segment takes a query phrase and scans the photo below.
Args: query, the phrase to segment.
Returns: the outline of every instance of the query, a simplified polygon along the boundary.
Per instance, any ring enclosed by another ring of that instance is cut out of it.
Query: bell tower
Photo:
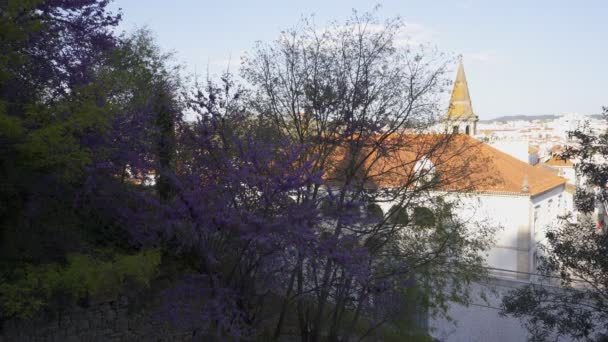
[[[462,60],[460,60],[456,77],[447,113],[444,122],[447,133],[451,133],[471,135],[475,135],[477,130],[478,117],[474,114],[470,98],[469,91]]]

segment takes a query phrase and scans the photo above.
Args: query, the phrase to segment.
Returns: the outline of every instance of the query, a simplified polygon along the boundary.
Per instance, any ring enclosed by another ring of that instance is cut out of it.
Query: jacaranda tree
[[[303,146],[304,152],[298,162],[311,166],[313,171],[321,174],[323,181],[300,188],[293,196],[296,203],[314,203],[321,210],[322,218],[314,228],[320,248],[316,255],[297,254],[294,262],[287,266],[282,286],[282,302],[274,330],[274,338],[278,338],[284,330],[296,330],[302,341],[343,340],[369,335],[388,340],[390,331],[399,338],[416,333],[415,316],[425,317],[428,309],[432,314],[444,314],[448,299],[468,303],[466,284],[484,276],[483,261],[479,253],[489,247],[490,229],[481,226],[472,234],[451,212],[452,202],[440,200],[433,192],[450,187],[455,179],[462,180],[476,170],[465,167],[447,167],[445,161],[458,159],[459,151],[452,135],[421,136],[436,120],[441,111],[438,98],[445,84],[446,59],[431,49],[413,46],[403,41],[404,23],[398,19],[380,22],[372,15],[355,13],[347,22],[318,27],[306,20],[293,29],[287,30],[273,43],[260,43],[244,60],[242,76],[250,83],[249,107],[263,127],[275,132],[270,136]],[[423,212],[431,214],[431,219],[403,219]],[[418,169],[419,162],[433,159],[434,167]],[[449,174],[439,175],[433,172],[438,168],[449,168]],[[382,211],[380,205],[391,203],[394,209]],[[412,325],[400,331],[398,326],[404,322]],[[461,184],[461,191],[467,191],[467,185]],[[376,330],[389,326],[383,333]]]

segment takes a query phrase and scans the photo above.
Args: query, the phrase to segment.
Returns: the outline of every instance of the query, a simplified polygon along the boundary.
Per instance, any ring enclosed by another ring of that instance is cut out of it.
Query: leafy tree
[[[355,14],[347,21],[320,28],[307,21],[285,32],[273,44],[260,43],[244,61],[243,76],[251,85],[250,107],[258,119],[274,130],[275,136],[306,148],[299,165],[308,164],[326,180],[300,189],[294,195],[299,203],[317,203],[324,215],[315,229],[323,248],[312,257],[299,253],[279,293],[283,300],[273,336],[277,339],[286,327],[284,317],[288,308],[295,308],[296,314],[289,329],[296,324],[302,341],[346,340],[354,336],[373,336],[375,331],[394,318],[406,299],[401,294],[403,288],[421,282],[435,313],[444,312],[446,299],[442,292],[452,283],[465,283],[483,274],[482,260],[474,254],[488,247],[487,233],[472,236],[466,229],[439,230],[440,221],[428,222],[424,229],[413,229],[414,224],[404,225],[390,217],[401,214],[402,210],[390,210],[380,219],[365,219],[364,208],[370,203],[393,203],[405,210],[424,205],[438,211],[439,207],[431,192],[449,184],[449,180],[431,182],[425,181],[433,170],[412,171],[416,161],[426,158],[441,163],[447,161],[453,135],[435,136],[421,143],[416,133],[424,133],[440,111],[437,99],[445,83],[445,59],[434,51],[401,44],[397,39],[404,24],[399,19],[380,22],[371,14]],[[470,170],[453,168],[452,175],[464,179]],[[466,290],[452,292],[452,297],[466,302]],[[387,160],[394,161],[394,167],[382,169]],[[401,157],[404,150],[412,152],[412,159]],[[416,150],[421,144],[425,145],[424,153]],[[454,220],[453,226],[463,225]]]
[[[0,40],[0,142],[0,284],[0,321],[15,317],[29,317],[43,309],[57,309],[114,287],[125,285],[125,279],[146,280],[134,282],[145,286],[155,275],[159,253],[150,253],[131,243],[123,216],[124,208],[137,206],[136,199],[118,196],[128,189],[123,172],[128,164],[131,171],[153,170],[156,162],[170,168],[173,164],[171,149],[173,118],[179,117],[175,81],[165,58],[155,49],[149,36],[140,32],[131,38],[114,36],[113,31],[120,17],[107,11],[108,0],[82,0],[78,1],[10,1],[0,4],[1,25]],[[100,277],[89,277],[87,272],[111,268]],[[60,304],[56,299],[61,297],[68,298]]]
[[[5,316],[23,318],[33,318],[42,310],[64,304],[59,301],[75,297],[80,300],[91,298],[107,298],[112,299],[123,293],[126,286],[147,286],[156,275],[160,260],[160,251],[145,251],[139,254],[129,255],[114,255],[110,258],[80,254],[72,254],[67,256],[67,263],[61,264],[25,265],[23,269],[17,270],[20,274],[14,277],[13,281],[0,283],[0,309]]]
[[[301,154],[300,148],[288,144],[276,145],[254,139],[255,132],[240,131],[235,123],[245,115],[240,110],[238,93],[232,93],[229,77],[224,77],[224,86],[216,86],[212,81],[195,91],[189,103],[197,115],[197,120],[180,126],[177,135],[179,150],[178,162],[180,166],[172,176],[176,196],[161,205],[155,204],[156,221],[145,217],[147,225],[135,224],[134,237],[143,242],[155,237],[157,243],[168,243],[176,248],[170,252],[186,266],[177,283],[164,292],[161,316],[181,327],[193,330],[195,335],[219,338],[252,338],[260,335],[267,324],[267,313],[276,310],[274,292],[283,279],[286,267],[290,266],[295,252],[313,253],[316,245],[310,226],[316,219],[318,209],[308,204],[297,203],[290,197],[295,191],[319,180],[307,167],[294,164]]]
[[[111,33],[120,16],[106,12],[107,1],[84,0],[80,1],[5,1],[0,5],[2,20],[0,60],[0,137],[2,147],[0,151],[0,241],[3,260],[14,262],[36,262],[61,259],[66,249],[74,249],[78,244],[79,234],[72,229],[80,218],[74,207],[75,190],[82,182],[91,159],[90,149],[85,142],[106,126],[106,121],[103,115],[104,105],[98,102],[88,87],[98,66],[104,63],[105,56],[115,48],[116,40]]]
[[[587,125],[569,133],[575,142],[567,148],[561,157],[576,160],[576,167],[581,184],[577,187],[575,198],[577,208],[580,213],[575,221],[570,217],[564,217],[560,226],[550,228],[546,234],[546,244],[540,246],[542,253],[537,271],[540,278],[537,282],[513,291],[503,298],[502,313],[525,319],[530,333],[530,339],[536,341],[545,341],[564,335],[575,339],[603,341],[608,340],[608,260],[606,256],[608,249],[608,237],[603,226],[602,218],[605,214],[606,186],[608,179],[608,167],[605,162],[608,155],[608,132],[592,133]],[[604,107],[604,116],[608,115],[608,110]]]

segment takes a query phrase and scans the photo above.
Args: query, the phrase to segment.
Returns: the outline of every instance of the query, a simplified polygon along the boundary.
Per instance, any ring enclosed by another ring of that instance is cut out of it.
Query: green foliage
[[[140,31],[130,37],[111,37],[113,15],[104,12],[107,1],[72,1],[68,3],[39,0],[0,0],[0,323],[11,317],[29,318],[44,310],[50,311],[78,302],[115,297],[132,286],[147,286],[157,274],[162,259],[159,250],[140,251],[130,244],[128,228],[117,220],[115,209],[130,206],[128,198],[93,191],[91,184],[100,164],[122,167],[116,152],[137,153],[155,140],[150,132],[159,127],[166,138],[158,149],[163,153],[165,167],[173,167],[173,135],[179,78],[176,67],[168,65],[169,55],[162,54],[147,31]],[[137,115],[153,117],[161,111],[155,127],[146,126],[146,131],[135,129],[128,136],[121,131]],[[116,177],[115,168],[100,172],[99,179]],[[149,105],[160,90],[162,95],[154,106]],[[56,51],[75,55],[63,59]],[[131,184],[124,184],[124,189],[112,190],[122,194]],[[77,24],[69,21],[82,15]],[[123,138],[132,144],[119,145]]]
[[[548,227],[542,244],[538,244],[539,256],[536,271],[538,282],[512,290],[502,298],[501,314],[519,318],[526,324],[532,341],[562,340],[561,338],[591,341],[606,341],[608,328],[608,240],[602,218],[605,213],[608,194],[606,187],[608,180],[608,166],[603,162],[608,156],[608,135],[595,133],[585,124],[568,134],[573,141],[560,156],[564,159],[577,160],[576,167],[579,177],[579,182],[574,199],[576,220],[569,216],[562,217],[558,224]],[[604,108],[604,118],[608,120],[608,108]]]
[[[428,299],[426,296],[426,290],[422,289],[418,286],[411,286],[403,289],[401,299],[405,305],[405,310],[400,311],[399,315],[391,320],[391,322],[380,329],[377,334],[382,341],[403,341],[405,340],[415,342],[429,342],[434,340],[427,334],[427,315]]]
[[[29,35],[42,29],[42,23],[40,19],[31,15],[32,11],[43,0],[9,0],[0,2],[0,45],[2,48],[0,51],[0,87],[4,81],[13,77],[10,69],[15,69],[27,61],[27,56],[13,47],[17,45],[27,41]]]
[[[0,281],[0,312],[2,316],[11,317],[30,318],[42,309],[47,308],[59,297],[66,297],[72,301],[81,299],[110,298],[116,297],[125,286],[130,285],[149,286],[150,281],[157,275],[159,265],[161,261],[161,253],[157,250],[149,250],[131,255],[114,255],[111,259],[104,260],[90,255],[76,254],[69,255],[66,264],[62,265],[56,263],[40,265],[27,264],[15,274]]]
[[[23,134],[23,128],[19,119],[14,117],[12,117],[5,115],[5,107],[1,101],[0,104],[0,137],[3,137],[5,139],[16,139]]]

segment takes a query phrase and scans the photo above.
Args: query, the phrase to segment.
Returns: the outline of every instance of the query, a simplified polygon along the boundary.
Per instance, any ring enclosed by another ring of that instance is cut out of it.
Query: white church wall
[[[481,193],[465,194],[443,193],[438,192],[434,194],[456,202],[455,213],[462,221],[467,223],[473,229],[480,225],[486,225],[495,229],[494,239],[495,244],[487,253],[486,260],[494,275],[501,278],[529,280],[529,274],[534,273],[537,254],[537,243],[542,242],[545,238],[547,227],[558,222],[558,216],[564,214],[572,205],[572,200],[564,186],[560,186],[533,197],[522,195],[510,195],[494,193]],[[382,210],[386,213],[392,208],[392,203],[380,203]]]
[[[529,196],[482,193],[461,194],[438,192],[432,195],[443,196],[448,200],[456,202],[455,213],[461,221],[466,222],[472,230],[481,225],[485,225],[495,229],[495,246],[486,254],[486,259],[490,268],[498,269],[493,271],[497,276],[512,278],[516,277],[518,272],[529,272],[530,248],[530,232],[531,208]],[[379,204],[385,214],[389,211],[393,203],[385,202]]]
[[[431,335],[440,341],[488,341],[501,342],[527,340],[527,332],[524,325],[518,319],[510,317],[501,317],[499,314],[501,298],[513,288],[527,284],[535,279],[527,276],[533,272],[536,242],[541,240],[545,231],[540,228],[555,223],[557,216],[564,210],[568,200],[564,187],[561,186],[533,197],[526,196],[482,195],[471,196],[468,200],[469,209],[463,209],[462,214],[469,215],[474,212],[482,216],[494,218],[489,223],[500,225],[504,228],[496,234],[497,244],[490,252],[487,261],[490,267],[505,269],[512,272],[493,272],[494,278],[491,292],[487,285],[475,284],[470,288],[473,295],[472,305],[468,306],[452,304],[447,312],[456,322],[451,322],[445,319],[430,318]],[[534,226],[534,209],[536,209],[536,226]],[[482,292],[487,298],[487,302],[481,298]],[[476,198],[478,203],[473,210]]]
[[[494,246],[487,255],[487,262],[490,267],[510,271],[527,271],[527,267],[522,267],[522,253],[529,254],[529,230],[530,214],[529,197],[525,196],[494,194],[472,194],[458,197],[461,203],[456,214],[463,220],[470,222],[471,226],[478,224],[486,224],[496,229]],[[498,276],[514,277],[516,273],[494,270]]]
[[[543,244],[546,240],[546,233],[549,227],[554,226],[559,223],[559,216],[564,214],[571,205],[570,201],[572,200],[566,191],[564,186],[560,186],[546,192],[533,197],[530,200],[533,212],[532,218],[531,243],[531,255],[532,253],[530,269],[535,272],[537,258],[540,252],[538,245]]]
[[[470,290],[473,296],[472,305],[465,306],[452,303],[449,307],[448,314],[453,320],[435,317],[429,317],[430,334],[439,341],[485,341],[502,342],[527,340],[528,334],[524,325],[519,319],[499,316],[500,303],[504,294],[518,286],[524,285],[535,279],[529,275],[534,272],[535,262],[536,242],[541,241],[544,236],[543,226],[555,222],[555,218],[564,210],[569,199],[563,185],[533,197],[527,195],[488,193],[460,194],[439,192],[434,194],[457,202],[456,215],[473,229],[478,225],[489,225],[496,228],[495,239],[496,244],[487,254],[487,263],[494,278],[490,288],[485,284],[472,284]],[[382,203],[381,206],[385,213],[390,209],[391,203]],[[534,220],[536,211],[536,225]],[[486,297],[487,301],[481,298]]]

